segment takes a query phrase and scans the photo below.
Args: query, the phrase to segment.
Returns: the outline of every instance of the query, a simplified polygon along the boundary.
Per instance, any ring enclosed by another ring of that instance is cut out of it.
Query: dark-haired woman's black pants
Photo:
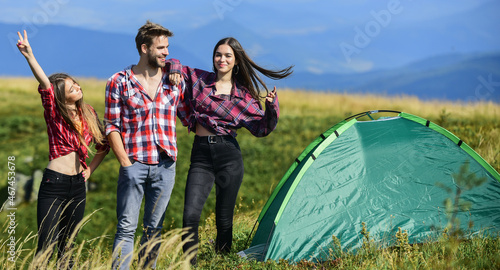
[[[82,174],[72,176],[59,173],[49,169],[45,169],[38,195],[37,211],[38,231],[38,242],[37,253],[43,252],[53,244],[57,242],[58,254],[58,259],[62,258],[65,250],[72,246],[67,243],[79,222],[83,219],[86,200],[86,193],[85,180]]]
[[[233,214],[238,192],[243,178],[244,168],[240,148],[235,138],[231,136],[213,136],[205,137],[195,136],[191,156],[191,163],[186,184],[184,209],[183,218],[183,227],[189,232],[182,238],[192,237],[192,241],[186,243],[183,247],[184,252],[188,253],[192,247],[192,252],[198,252],[195,246],[199,243],[198,234],[198,228],[203,207],[214,184],[216,185],[216,219],[217,235],[215,245],[217,252],[227,252],[231,250],[232,240]],[[196,263],[196,255],[191,262],[194,266]]]

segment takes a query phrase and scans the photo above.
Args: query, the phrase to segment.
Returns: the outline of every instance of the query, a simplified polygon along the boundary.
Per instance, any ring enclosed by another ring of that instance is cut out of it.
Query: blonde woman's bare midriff
[[[74,152],[64,156],[59,157],[50,161],[47,166],[48,169],[64,174],[69,175],[74,175],[78,174],[83,171],[83,166],[81,166],[78,153]]]

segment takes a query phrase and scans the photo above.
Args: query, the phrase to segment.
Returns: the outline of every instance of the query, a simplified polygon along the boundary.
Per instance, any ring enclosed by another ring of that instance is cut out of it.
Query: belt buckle
[[[217,143],[216,136],[210,135],[209,135],[207,139],[208,139],[208,143],[210,144],[214,144]]]

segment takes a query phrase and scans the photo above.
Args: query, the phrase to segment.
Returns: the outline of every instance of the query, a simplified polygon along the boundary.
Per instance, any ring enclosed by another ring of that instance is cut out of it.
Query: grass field
[[[319,93],[302,90],[278,89],[281,113],[278,128],[266,138],[255,138],[245,130],[239,131],[238,140],[242,150],[245,166],[245,175],[239,195],[235,225],[233,252],[224,258],[213,253],[211,241],[215,236],[213,211],[215,207],[214,194],[211,194],[203,213],[204,226],[199,233],[202,239],[199,260],[201,269],[307,269],[315,267],[350,269],[411,268],[436,269],[455,268],[469,269],[500,268],[499,245],[499,239],[483,238],[461,244],[444,236],[441,245],[425,245],[415,248],[402,243],[400,249],[390,250],[369,249],[357,255],[341,254],[342,260],[325,265],[311,265],[306,261],[293,266],[283,262],[253,263],[243,261],[233,253],[246,248],[246,241],[260,210],[276,185],[288,168],[305,147],[322,132],[348,116],[368,110],[385,109],[402,111],[423,117],[449,130],[468,144],[498,171],[500,170],[500,105],[493,103],[462,104],[443,101],[423,101],[411,96],[390,97],[342,93]],[[36,82],[33,78],[0,78],[0,165],[0,177],[7,179],[9,157],[15,157],[15,173],[30,175],[37,169],[42,170],[48,162],[48,147],[45,122]],[[119,165],[111,152],[89,180],[96,187],[88,193],[86,212],[89,218],[77,238],[78,269],[109,269],[111,248],[116,223],[115,207],[116,195],[116,183]],[[178,137],[179,151],[176,182],[164,224],[164,245],[159,262],[159,269],[186,267],[179,248],[179,238],[182,216],[184,187],[189,165],[189,158],[193,134],[188,134],[185,128],[178,124]],[[36,241],[36,203],[25,202],[17,207],[16,216],[17,265],[24,263],[24,270],[31,262]],[[102,119],[104,108],[105,81],[85,78],[80,80],[86,102],[92,105]],[[0,269],[7,265],[8,221],[7,214],[3,211],[0,215],[1,232]],[[2,202],[8,198],[7,181],[1,180],[0,185],[0,198]]]

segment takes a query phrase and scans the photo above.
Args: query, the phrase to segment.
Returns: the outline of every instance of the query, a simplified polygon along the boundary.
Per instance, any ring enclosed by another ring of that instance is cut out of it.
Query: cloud
[[[341,66],[343,70],[344,68],[344,73],[347,69],[347,71],[362,73],[360,72],[367,72],[373,69],[375,65],[372,61],[360,59],[352,59],[349,63],[345,62],[340,62],[340,68]]]
[[[37,4],[33,4],[29,5],[29,8],[19,5],[16,7],[4,7],[0,12],[1,21],[3,22],[21,24],[41,25],[50,24],[58,24],[95,29],[105,26],[109,22],[102,15],[99,10],[94,7],[83,7],[71,5],[63,1],[61,2],[54,0],[49,1],[38,1]]]
[[[100,12],[90,7],[65,7],[57,16],[56,20],[68,25],[73,26],[102,30],[106,30],[102,28],[104,28],[108,31],[112,31],[117,30],[113,26],[109,26],[108,18],[101,16]]]
[[[314,59],[312,58],[306,60],[305,69],[309,72],[319,75],[321,74],[336,73],[342,74],[353,73],[359,73],[371,71],[375,66],[374,62],[368,60],[360,59],[354,59],[349,63],[338,61],[330,57],[320,59],[316,58]]]
[[[264,53],[265,53],[265,51],[263,47],[258,43],[252,43],[254,44],[250,44],[245,50],[249,55],[252,58],[257,57]]]
[[[329,28],[326,26],[310,26],[312,27],[292,28],[269,29],[269,34],[274,35],[295,36],[297,35],[299,36],[316,33],[322,33],[326,32]]]
[[[2,22],[9,23],[20,23],[22,22],[21,17],[22,16],[24,11],[26,11],[22,8],[17,8],[5,6],[4,5],[0,11],[0,17]]]
[[[156,18],[160,19],[164,19],[166,17],[179,17],[181,13],[181,11],[177,10],[157,10],[153,11],[143,12],[141,15],[141,17],[146,18],[156,19]]]
[[[331,73],[333,68],[331,61],[328,61],[324,59],[320,60],[312,58],[306,60],[306,69],[307,71],[318,75],[321,74],[327,73]]]
[[[149,20],[155,23],[158,23],[170,29],[171,27],[172,22],[178,21],[183,15],[182,16],[182,11],[178,10],[170,10],[164,9],[166,10],[145,11],[147,12],[140,13],[138,17],[138,23],[142,25],[144,23],[148,20]]]

